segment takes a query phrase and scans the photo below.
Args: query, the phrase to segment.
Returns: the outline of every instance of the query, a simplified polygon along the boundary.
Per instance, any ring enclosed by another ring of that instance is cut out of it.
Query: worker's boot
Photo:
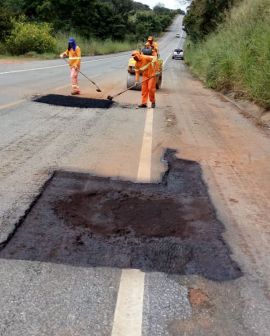
[[[78,85],[74,85],[73,83],[72,88],[71,96],[72,95],[79,95],[80,94],[80,90]]]
[[[152,102],[151,107],[153,108],[157,107],[156,106],[155,102]]]
[[[78,90],[74,91],[73,92],[72,90],[71,95],[80,95],[80,91]]]
[[[147,108],[147,105],[145,104],[142,104],[138,105],[138,108]]]

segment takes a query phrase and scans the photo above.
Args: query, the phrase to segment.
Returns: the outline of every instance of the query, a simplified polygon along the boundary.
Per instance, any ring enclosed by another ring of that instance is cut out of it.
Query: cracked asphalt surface
[[[20,64],[0,64],[0,245],[0,336],[85,336],[111,336],[113,327],[116,305],[121,283],[121,268],[105,266],[77,265],[56,261],[57,251],[50,247],[50,259],[41,261],[31,248],[31,239],[19,250],[12,251],[12,246],[16,246],[16,236],[22,229],[24,234],[42,242],[40,223],[47,216],[46,211],[37,213],[36,221],[31,230],[24,230],[29,214],[12,237],[15,228],[42,190],[54,171],[112,178],[113,181],[137,181],[146,122],[147,110],[136,110],[136,105],[139,101],[139,92],[130,92],[120,97],[110,109],[80,109],[34,103],[31,97],[41,94],[69,94],[69,76],[66,66],[59,60],[42,62],[38,61]],[[270,328],[270,257],[269,248],[270,198],[269,135],[240,114],[232,104],[222,100],[213,92],[194,79],[181,61],[175,61],[170,58],[171,51],[181,42],[174,36],[181,25],[181,17],[176,22],[160,41],[162,58],[168,59],[162,88],[157,95],[157,106],[153,115],[153,126],[151,168],[151,184],[160,183],[166,167],[161,159],[166,148],[175,148],[181,160],[195,162],[200,168],[215,217],[222,224],[221,241],[230,249],[230,258],[241,269],[242,275],[224,281],[208,278],[202,273],[169,274],[165,272],[145,271],[141,336],[176,336],[180,335],[203,336],[235,335],[268,336]],[[108,94],[112,95],[125,88],[126,70],[129,53],[122,53],[117,55],[85,58],[82,70],[99,84],[104,92],[100,95],[81,77],[83,98],[105,99]]]

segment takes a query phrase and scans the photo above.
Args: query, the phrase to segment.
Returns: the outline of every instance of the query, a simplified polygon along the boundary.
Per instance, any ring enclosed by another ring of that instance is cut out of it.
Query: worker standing
[[[157,42],[155,42],[153,37],[151,36],[149,36],[147,41],[152,49],[152,53],[154,56],[158,56],[159,52],[159,47]]]
[[[68,57],[69,59],[69,64],[71,72],[71,79],[72,89],[71,94],[74,95],[79,95],[80,91],[78,83],[78,78],[81,62],[81,51],[80,47],[76,44],[76,42],[74,38],[69,38],[68,45],[68,49],[60,55],[61,58],[65,58]]]
[[[156,104],[155,98],[156,86],[157,59],[157,56],[147,56],[142,54],[138,51],[133,51],[132,56],[136,62],[135,65],[136,80],[136,84],[139,85],[140,73],[142,73],[142,103],[137,107],[142,108],[147,108],[148,97],[150,100],[152,108],[155,108]]]

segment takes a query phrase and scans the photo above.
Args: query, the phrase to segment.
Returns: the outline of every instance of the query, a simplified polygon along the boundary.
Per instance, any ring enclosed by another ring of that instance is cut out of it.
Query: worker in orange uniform
[[[152,51],[152,48],[149,42],[147,41],[145,44],[145,48],[147,49],[151,49]]]
[[[152,47],[152,52],[154,56],[158,56],[159,51],[159,47],[157,42],[155,42],[153,37],[151,36],[149,36],[147,41],[150,45],[151,49]]]
[[[142,103],[137,107],[142,108],[147,108],[148,97],[150,99],[152,108],[155,108],[156,104],[155,100],[156,84],[157,56],[147,56],[142,54],[138,51],[133,51],[132,56],[136,62],[135,65],[135,69],[136,77],[135,81],[136,85],[139,85],[140,73],[142,73]]]
[[[81,51],[80,47],[76,44],[76,42],[74,38],[70,38],[68,42],[68,49],[59,56],[62,58],[69,58],[69,64],[71,72],[71,79],[72,89],[71,94],[74,95],[79,95],[80,91],[78,83],[78,78],[81,62]]]

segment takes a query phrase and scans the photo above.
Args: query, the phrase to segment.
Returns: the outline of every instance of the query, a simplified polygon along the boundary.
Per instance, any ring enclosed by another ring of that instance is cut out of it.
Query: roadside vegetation
[[[130,50],[136,48],[138,44],[145,40],[148,35],[158,36],[162,32],[171,24],[174,18],[180,11],[167,9],[161,4],[152,9],[146,5],[132,0],[93,0],[86,2],[82,0],[63,0],[59,1],[51,0],[3,0],[0,15],[0,44],[1,50],[10,55],[22,55],[31,56],[42,55],[46,57],[57,55],[67,48],[67,40],[69,36],[75,37],[82,50],[83,55],[90,55],[105,54]]]
[[[224,7],[211,12],[206,6],[202,11],[202,3],[210,3],[205,0],[194,0],[185,19],[186,30],[189,36],[186,43],[185,58],[187,63],[195,74],[205,81],[208,87],[224,92],[235,91],[238,96],[246,97],[255,101],[266,108],[270,108],[270,0],[254,0],[222,1]],[[210,23],[211,29],[207,28],[207,19]]]

